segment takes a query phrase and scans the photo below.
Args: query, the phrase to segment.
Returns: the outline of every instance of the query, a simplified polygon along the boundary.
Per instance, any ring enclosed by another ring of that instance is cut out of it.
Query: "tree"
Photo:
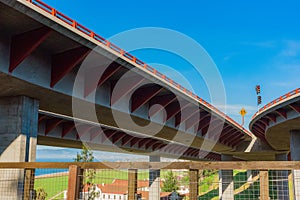
[[[82,189],[84,189],[86,185],[88,189],[88,193],[87,200],[94,200],[99,194],[96,190],[96,185],[94,182],[95,177],[96,175],[96,171],[93,169],[86,169],[84,170],[83,179],[83,185]],[[93,162],[94,160],[93,152],[84,146],[83,145],[81,152],[76,154],[78,155],[76,157],[74,160],[76,162]]]
[[[168,171],[166,175],[165,174],[162,188],[162,191],[167,192],[173,192],[177,190],[178,190],[178,182],[175,176],[172,171]]]
[[[48,195],[44,189],[45,188],[37,188],[36,193],[36,200],[45,200],[47,196]]]

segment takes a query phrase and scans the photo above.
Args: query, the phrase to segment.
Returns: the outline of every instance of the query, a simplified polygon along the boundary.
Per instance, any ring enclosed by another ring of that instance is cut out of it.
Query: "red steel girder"
[[[130,135],[126,135],[126,137],[122,138],[122,146],[124,146],[128,144],[134,137]]]
[[[152,146],[157,143],[159,143],[161,142],[155,139],[150,139],[150,141],[145,144],[145,148],[146,150],[150,148]]]
[[[130,142],[130,147],[132,147],[136,144],[143,139],[145,138],[133,138]]]
[[[267,114],[265,117],[274,122],[275,124],[276,122],[276,115],[272,114]]]
[[[211,115],[207,115],[209,116],[205,116],[205,118],[201,119],[199,123],[199,128],[198,126],[197,132],[201,130],[206,127],[208,127],[211,122]]]
[[[96,137],[100,135],[104,135],[104,133],[102,129],[100,128],[102,127],[97,127],[96,125],[96,127],[90,130],[90,142],[94,142],[93,141]]]
[[[86,97],[95,90],[102,85],[108,80],[123,67],[119,63],[115,62],[112,62],[111,64],[106,67],[101,66],[90,69],[86,72],[86,76],[84,80],[85,82],[84,98],[85,97]]]
[[[241,142],[244,141],[244,138],[242,138],[235,141],[235,142],[231,144],[233,147],[237,145]]]
[[[67,74],[75,67],[86,58],[86,57],[90,52],[92,50],[86,47],[82,46],[83,47],[80,47],[63,52],[52,56],[52,62],[51,77],[51,81],[50,86],[53,87]]]
[[[195,149],[191,148],[188,148],[184,153],[184,155],[189,156],[190,156],[190,155],[193,151]]]
[[[114,135],[118,133],[120,131],[114,130],[104,130],[104,135],[105,135],[102,139],[102,143],[104,143],[108,140],[112,141],[111,140],[111,139]]]
[[[289,104],[289,108],[290,107],[295,111],[298,113],[300,113],[300,105],[296,103],[292,103],[294,104]]]
[[[282,108],[280,108],[275,111],[277,113],[284,118],[287,119],[287,112]]]
[[[200,111],[199,107],[195,106],[197,105],[191,105],[193,106],[189,106],[182,110],[182,112],[177,114],[175,120],[176,118],[175,123],[175,127],[176,127],[180,124],[184,123],[185,121],[193,116],[198,115],[198,119],[200,116]]]
[[[159,143],[157,143],[152,146],[152,151],[156,151],[157,149],[162,150],[165,146],[169,145],[161,142]]]
[[[10,59],[10,63],[9,70],[10,74],[15,69],[39,46],[42,42],[50,36],[52,30],[46,26],[33,30],[17,35],[13,36],[11,40]]]
[[[189,148],[192,150],[189,152],[189,156],[194,157],[196,156],[194,154],[198,152],[198,149],[193,148]]]
[[[200,156],[201,151],[199,149],[195,149],[195,152],[194,150],[192,154],[191,152],[191,156],[196,157]]]
[[[63,119],[55,118],[53,118],[46,121],[45,132],[46,137],[49,133],[50,132],[55,128],[61,123],[63,122]]]
[[[257,126],[261,128],[261,129],[265,131],[266,129],[266,127],[264,123],[259,120],[257,122],[256,120],[255,126]]]
[[[132,96],[131,111],[132,112],[136,111],[139,108],[145,104],[151,99],[163,90],[163,87],[162,87],[158,85],[152,85],[150,86],[149,86],[137,89],[133,94]]]
[[[181,103],[179,102],[174,102],[170,104],[166,107],[167,112],[167,116],[165,121],[169,121],[168,120],[176,115],[181,112],[181,110],[185,109],[186,107],[190,105],[190,103],[188,102],[181,101]]]
[[[223,121],[219,123],[214,125],[214,127],[212,127],[210,131],[215,134],[211,135],[210,135],[213,140],[217,140],[219,139],[215,137],[219,136],[219,138],[221,134],[221,130],[223,130],[226,125],[225,125]],[[215,132],[216,130],[220,131],[218,136],[217,134],[216,136]],[[219,128],[223,127],[222,128],[222,129]]]
[[[42,122],[43,120],[47,118],[47,116],[42,114],[39,114],[38,117],[38,123]]]
[[[121,140],[126,136],[126,134],[122,132],[118,132],[118,133],[113,135],[111,140],[113,145],[114,144],[115,144]]]
[[[201,114],[199,115],[197,114],[193,117],[189,118],[186,122],[186,127],[185,125],[186,130],[196,125],[202,120],[207,117],[210,116],[210,113],[205,112],[207,111],[203,111],[199,113]],[[198,129],[199,126],[195,127]]]
[[[95,128],[95,126],[83,124],[79,125],[76,126],[76,127],[78,135],[81,137],[88,133],[89,133],[90,130],[94,128]]]
[[[138,142],[138,148],[140,148],[144,146],[147,142],[150,142],[148,141],[152,139],[149,138],[144,138]]]
[[[180,145],[178,145],[178,147],[176,151],[176,154],[179,155],[184,155],[184,153],[188,148],[188,147]]]
[[[132,77],[127,79],[126,82],[126,84],[112,84],[112,89],[110,90],[114,93],[111,94],[111,106],[112,106],[117,102],[123,97],[130,93],[133,89],[137,89],[135,88],[140,85],[145,79],[144,77],[140,76],[134,76]],[[116,88],[116,85],[118,85],[118,88]],[[123,80],[121,81],[125,81],[125,80]],[[122,77],[121,78],[122,80]]]
[[[224,143],[224,140],[227,140],[225,139],[229,137],[233,135],[231,134],[234,134],[237,130],[233,128],[231,129],[230,130],[225,133],[227,134],[224,134],[219,137],[219,141],[222,143]]]
[[[225,127],[227,128],[224,128],[218,139],[218,142],[223,143],[223,141],[221,141],[225,138],[223,137],[227,137],[227,135],[233,131],[234,129],[235,131],[235,129],[229,126]]]
[[[252,128],[254,133],[256,134],[254,135],[265,138],[264,131],[260,130],[257,126],[253,126]]]
[[[261,127],[258,123],[256,123],[252,126],[254,127],[258,130],[260,130],[260,132],[264,134],[265,133],[265,129]]]
[[[65,122],[67,123],[63,123],[62,126],[62,132],[61,137],[63,138],[75,128],[75,123],[73,122]]]
[[[269,125],[270,120],[267,118],[262,118],[258,120],[265,125],[267,128]]]
[[[239,132],[236,132],[238,133],[235,133],[235,135],[225,140],[224,141],[225,146],[226,145],[231,145],[229,144],[236,140],[240,139],[244,136]]]
[[[160,104],[162,107],[160,108],[164,108],[176,100],[177,98],[174,94],[170,94],[168,95],[156,96],[152,98],[149,102],[149,107],[151,107],[156,104]],[[149,112],[149,116],[153,116],[158,112],[162,110],[158,107],[154,108],[151,109],[151,112]]]

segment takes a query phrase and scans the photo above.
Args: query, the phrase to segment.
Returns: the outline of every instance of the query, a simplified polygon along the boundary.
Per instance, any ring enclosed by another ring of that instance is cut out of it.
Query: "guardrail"
[[[300,90],[300,88],[298,88],[294,90],[285,94],[274,100],[265,105],[261,108],[253,115],[252,119],[253,119],[262,112],[273,106],[277,104],[281,104],[280,103],[288,98],[289,98],[295,95],[299,94]]]
[[[242,126],[222,112],[218,109],[189,90],[165,75],[161,73],[155,69],[119,47],[87,28],[76,21],[70,18],[54,8],[39,0],[26,0],[37,7],[60,20],[66,24],[72,27],[86,35],[92,38],[96,41],[101,43],[120,55],[122,57],[127,59],[150,72],[155,76],[160,78],[164,80],[178,89],[182,92],[191,97],[195,99],[200,103],[210,109],[236,126],[252,137],[253,135],[249,131],[245,130]]]

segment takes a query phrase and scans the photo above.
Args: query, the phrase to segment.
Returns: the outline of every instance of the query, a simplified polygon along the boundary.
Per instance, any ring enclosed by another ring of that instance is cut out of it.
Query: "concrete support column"
[[[289,190],[288,177],[289,171],[287,170],[277,170],[279,171],[275,171],[272,173],[274,177],[272,178],[273,182],[273,187],[277,193],[277,199],[285,200],[289,200]],[[287,154],[276,154],[276,161],[287,161]]]
[[[230,200],[234,199],[234,189],[233,174],[233,170],[220,170],[219,173],[219,199],[222,200]],[[233,157],[228,155],[222,155],[221,159],[223,160],[221,161],[232,161]]]
[[[300,161],[300,130],[291,130],[290,133],[290,147],[291,157],[292,161]],[[300,170],[294,170],[292,171],[293,175],[293,179],[294,193],[294,200],[300,200]]]
[[[156,200],[160,199],[160,170],[149,170],[149,200]],[[150,156],[149,159],[150,162],[160,162],[160,157],[158,156]]]
[[[24,96],[20,96],[18,97],[10,97],[0,98],[0,162],[22,162],[35,161],[38,125],[38,101]],[[1,199],[22,199],[24,191],[24,170],[0,170],[0,193]]]

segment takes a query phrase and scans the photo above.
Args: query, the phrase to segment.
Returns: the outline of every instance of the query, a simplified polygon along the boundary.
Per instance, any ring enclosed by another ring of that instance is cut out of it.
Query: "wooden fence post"
[[[190,169],[189,171],[190,181],[189,185],[190,189],[189,187],[190,193],[190,200],[197,200],[198,198],[199,191],[198,186],[199,177],[198,176],[199,171],[196,169]]]
[[[29,200],[33,199],[34,191],[34,181],[35,169],[25,169],[24,186],[24,200]]]
[[[128,169],[128,200],[134,200],[136,199],[137,189],[137,174],[138,170],[136,169]]]
[[[79,198],[80,188],[80,179],[79,175],[80,171],[80,167],[76,165],[73,165],[69,166],[68,186],[67,199],[68,200],[77,200]]]
[[[261,170],[259,174],[260,176],[260,200],[269,200],[269,181],[268,170]]]

